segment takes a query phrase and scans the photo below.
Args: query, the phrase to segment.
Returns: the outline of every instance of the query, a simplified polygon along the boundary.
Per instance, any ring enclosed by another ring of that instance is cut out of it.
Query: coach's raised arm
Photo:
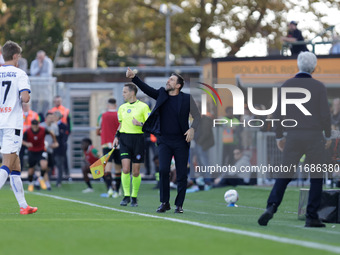
[[[165,86],[158,89],[154,89],[139,79],[129,67],[126,73],[126,77],[132,79],[132,82],[138,86],[144,93],[156,100],[156,104],[149,117],[143,126],[143,131],[157,135],[159,147],[160,173],[160,200],[161,204],[157,210],[158,213],[163,213],[171,209],[169,201],[170,196],[169,177],[170,165],[173,155],[176,162],[176,168],[178,187],[178,193],[175,202],[176,208],[174,213],[183,213],[183,205],[186,191],[187,181],[187,167],[189,152],[190,142],[194,137],[195,131],[199,125],[200,119],[200,114],[196,105],[190,94],[180,92],[184,84],[184,79],[178,74],[174,73],[170,76]],[[189,129],[189,112],[194,120]]]

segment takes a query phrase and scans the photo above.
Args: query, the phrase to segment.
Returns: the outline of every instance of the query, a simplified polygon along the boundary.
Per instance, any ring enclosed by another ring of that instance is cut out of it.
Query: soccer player
[[[55,135],[58,142],[59,148],[60,144],[58,140],[59,133],[59,129],[57,123],[56,125],[55,119],[53,113],[48,112],[45,116],[45,121],[41,123],[40,122],[40,127],[43,127],[48,130],[53,132],[54,136]],[[46,151],[48,155],[48,166],[51,171],[49,173],[50,176],[53,171],[55,166],[54,152],[54,149],[52,145],[53,144],[53,140],[52,136],[48,135],[44,137],[46,138],[45,139]]]
[[[116,131],[118,130],[119,124],[117,110],[116,101],[114,98],[110,98],[107,103],[107,111],[99,116],[98,121],[97,135],[101,135],[101,144],[103,155],[106,155],[113,147],[113,141],[115,137]],[[121,164],[120,153],[119,149],[115,149],[111,155],[105,167],[104,179],[107,186],[108,192],[108,197],[113,196],[115,199],[119,194],[119,190],[121,182]],[[112,160],[114,160],[115,166],[115,183],[116,183],[115,187],[112,187],[112,175],[111,171],[112,167]]]
[[[114,146],[120,145],[120,149],[123,173],[121,179],[124,193],[124,197],[120,204],[122,206],[126,206],[131,201],[131,206],[134,207],[138,206],[137,197],[141,181],[140,168],[140,164],[144,162],[144,137],[142,129],[144,123],[150,114],[150,110],[147,104],[137,100],[136,96],[138,89],[134,84],[129,83],[124,85],[123,92],[123,97],[126,103],[120,106],[118,110],[118,119],[121,124],[114,140]],[[132,189],[131,200],[130,198],[130,165],[132,161]]]
[[[49,146],[53,149],[58,147],[59,145],[53,132],[48,130],[43,127],[39,127],[39,123],[37,120],[33,120],[32,123],[31,128],[27,130],[24,134],[23,139],[23,143],[28,149],[29,164],[28,177],[29,184],[28,187],[28,191],[32,192],[34,190],[33,179],[34,172],[36,164],[39,164],[41,169],[41,174],[39,180],[40,185],[42,189],[46,189],[50,190],[51,188],[48,175],[48,169],[49,171],[48,162],[48,154],[46,150],[45,143],[45,139],[46,135],[50,135],[53,139],[53,143]]]
[[[23,133],[25,133],[25,131],[31,127],[31,124],[32,120],[36,119],[36,120],[40,121],[40,118],[38,114],[34,111],[30,109],[30,104],[28,103],[22,103],[23,115],[23,121],[24,119],[23,128]],[[21,167],[24,168],[24,156],[27,155],[27,150],[26,146],[22,145],[21,149],[19,153],[19,156]]]
[[[90,168],[90,166],[100,158],[98,151],[92,144],[92,140],[88,138],[84,138],[81,143],[81,148],[83,152],[84,159],[82,163],[82,169],[83,177],[85,182],[88,187],[81,192],[85,193],[89,193],[94,191],[91,184],[89,179],[88,174],[91,173]]]
[[[30,85],[28,77],[26,73],[16,67],[21,56],[22,48],[16,43],[8,40],[3,47],[2,51],[5,62],[3,66],[0,67],[0,123],[0,141],[1,153],[3,158],[1,167],[0,168],[0,188],[2,188],[10,174],[10,182],[14,193],[20,208],[20,214],[31,214],[36,212],[39,208],[29,206],[26,201],[22,181],[20,176],[21,170],[20,161],[18,157],[22,142],[23,116],[21,103],[28,103],[30,99]]]

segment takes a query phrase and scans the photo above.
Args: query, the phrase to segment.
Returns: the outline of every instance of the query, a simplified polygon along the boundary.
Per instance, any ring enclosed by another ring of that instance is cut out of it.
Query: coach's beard
[[[166,88],[164,89],[168,92],[173,91],[176,89],[170,86],[171,85],[166,84]]]

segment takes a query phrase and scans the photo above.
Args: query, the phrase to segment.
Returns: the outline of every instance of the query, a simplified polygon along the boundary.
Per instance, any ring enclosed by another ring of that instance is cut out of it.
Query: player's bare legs
[[[21,172],[20,160],[17,154],[16,153],[13,153],[9,154],[3,154],[3,164],[0,169],[0,188],[3,188],[2,187],[6,181],[9,174],[10,172],[10,182],[13,191],[20,207],[20,214],[31,214],[36,212],[38,208],[28,206],[24,195],[24,191],[22,181],[20,176]],[[12,171],[8,170],[12,168]]]

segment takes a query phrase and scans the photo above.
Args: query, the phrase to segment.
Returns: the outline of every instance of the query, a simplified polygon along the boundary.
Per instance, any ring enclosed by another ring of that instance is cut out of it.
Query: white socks
[[[19,171],[12,171],[11,175],[10,176],[10,183],[13,191],[20,207],[25,208],[28,206],[26,201],[25,199],[23,186]],[[0,189],[1,189],[7,180],[9,174],[9,170],[7,166],[1,166],[0,169]]]
[[[25,208],[27,207],[27,203],[25,199],[23,186],[22,181],[20,175],[16,174],[17,173],[21,174],[19,173],[21,172],[13,171],[11,175],[10,176],[10,182],[11,186],[20,207]],[[16,172],[14,175],[13,172]]]

